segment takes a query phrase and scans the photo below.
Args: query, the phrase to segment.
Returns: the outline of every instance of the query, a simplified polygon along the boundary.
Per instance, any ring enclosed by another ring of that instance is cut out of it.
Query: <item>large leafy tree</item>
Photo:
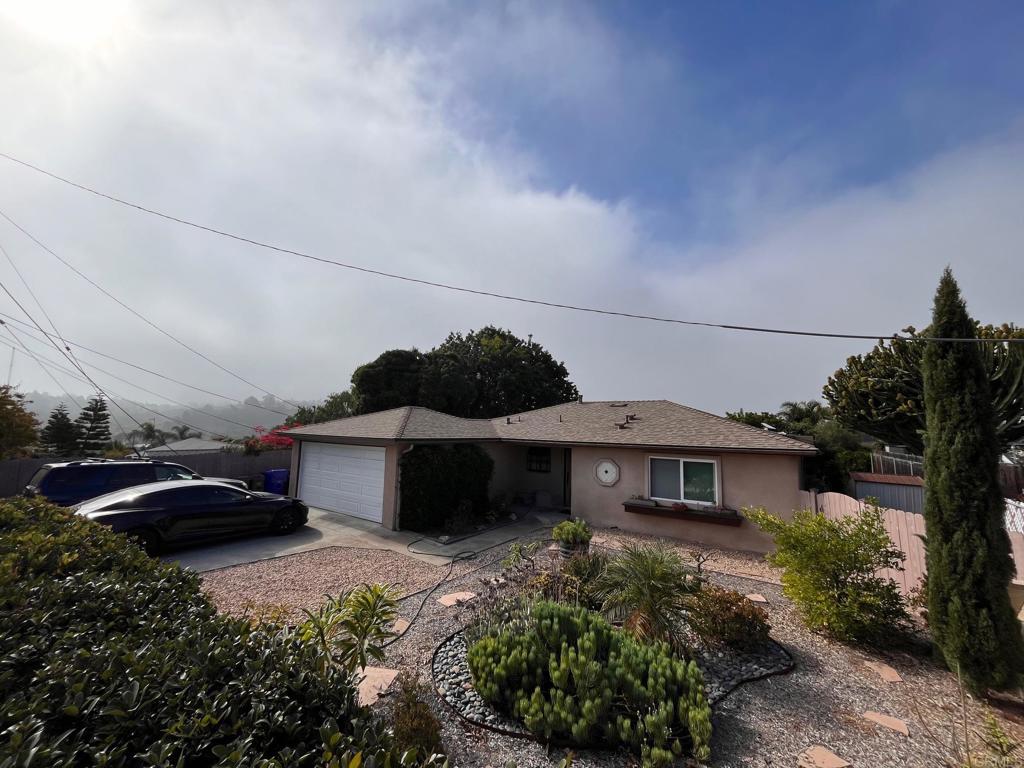
[[[466,334],[453,333],[429,355],[451,355],[463,362],[470,383],[475,384],[475,394],[471,403],[455,415],[475,418],[491,418],[567,402],[580,396],[576,386],[571,382],[565,364],[558,361],[542,346],[531,339],[525,341],[507,330],[491,326]]]
[[[82,410],[75,422],[80,434],[79,451],[86,456],[101,456],[111,441],[111,435],[109,425],[109,414],[105,399],[101,396],[96,396],[89,399],[86,405]]]
[[[423,367],[423,355],[417,349],[407,350],[396,349],[386,351],[372,361],[357,368],[352,377],[352,389],[356,397],[356,413],[369,413],[409,405],[419,404],[420,375]]]
[[[349,389],[329,395],[322,403],[306,406],[300,406],[295,413],[286,420],[286,426],[304,425],[320,423],[350,416],[355,412],[355,399]]]
[[[911,327],[904,330],[912,338],[881,341],[867,354],[849,357],[845,366],[834,373],[825,385],[823,393],[838,420],[849,427],[869,434],[884,442],[906,446],[915,453],[923,453],[923,437],[925,430],[924,383],[922,371],[925,343],[913,339],[922,336],[941,336],[933,326],[919,332]],[[979,358],[989,380],[998,445],[1004,450],[1014,443],[1024,440],[1024,344],[1005,344],[991,343],[980,345]],[[975,324],[975,333],[979,338],[994,339],[1024,338],[1024,329],[1009,325],[996,326]]]
[[[70,416],[66,405],[62,402],[51,413],[46,424],[40,434],[40,439],[48,454],[63,458],[68,458],[77,455],[79,448],[80,434],[77,426]]]
[[[1004,523],[1004,503],[998,480],[1000,450],[992,392],[992,378],[985,348],[994,345],[958,342],[927,342],[922,357],[925,416],[925,515],[928,535],[927,548],[929,622],[938,649],[951,669],[958,669],[972,689],[1005,688],[1017,684],[1024,669],[1024,639],[1006,591],[1015,571]],[[936,337],[974,339],[978,326],[970,317],[950,269],[944,270],[935,298],[931,331]]]
[[[489,326],[476,331],[450,334],[444,342],[427,353],[410,350],[391,350],[356,370],[352,379],[352,392],[356,400],[356,413],[366,413],[407,405],[421,405],[455,415],[473,418],[490,418],[570,401],[578,397],[578,390],[570,380],[566,367],[539,344],[519,338],[507,330]]]
[[[35,417],[27,408],[25,396],[9,385],[0,385],[0,458],[12,458],[24,454],[27,448],[36,442],[38,423]]]
[[[747,411],[727,412],[726,417],[760,429],[767,425],[778,431],[793,435],[810,437],[820,454],[804,460],[805,486],[815,488],[824,488],[834,491],[846,491],[850,472],[870,469],[870,451],[864,444],[864,436],[840,424],[834,417],[830,408],[815,400],[784,402],[776,412],[753,412]]]

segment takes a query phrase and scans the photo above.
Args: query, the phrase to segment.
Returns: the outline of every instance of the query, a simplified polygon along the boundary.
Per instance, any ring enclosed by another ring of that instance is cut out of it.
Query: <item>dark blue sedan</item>
[[[72,507],[74,512],[126,534],[138,542],[151,555],[167,544],[176,545],[259,532],[291,533],[307,523],[308,509],[300,500],[287,496],[261,492],[246,491],[220,482],[204,481],[181,482],[165,481],[124,489],[95,498]]]

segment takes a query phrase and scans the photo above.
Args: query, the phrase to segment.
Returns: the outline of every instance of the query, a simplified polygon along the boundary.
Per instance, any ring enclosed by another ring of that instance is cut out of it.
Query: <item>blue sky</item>
[[[700,321],[875,335],[927,324],[933,291],[943,267],[952,265],[972,312],[983,322],[1023,324],[1024,166],[1024,3],[716,2],[612,3],[422,0],[285,3],[233,0],[212,4],[0,0],[0,102],[19,105],[0,122],[1,150],[103,190],[218,228],[383,271],[536,299]],[[106,289],[225,366],[287,398],[317,399],[347,386],[353,369],[388,348],[432,348],[450,332],[497,324],[549,347],[589,399],[668,398],[713,411],[774,408],[784,400],[815,398],[829,374],[871,343],[771,337],[571,313],[389,281],[261,251],[121,208],[0,162],[0,208]],[[254,392],[138,321],[1,221],[0,239],[58,325],[75,341],[203,387],[244,397]],[[27,389],[55,387],[32,360],[17,352],[13,378]],[[197,397],[158,378],[138,382],[178,400]],[[10,266],[0,260],[0,278],[34,305]],[[115,371],[134,382],[137,368]],[[0,312],[19,313],[2,299]]]
[[[546,7],[530,4],[489,5],[485,15],[464,4],[404,19],[403,33],[415,43],[474,47],[461,38],[479,37],[479,49],[472,52],[459,98],[473,100],[487,118],[474,129],[489,141],[507,141],[541,158],[537,181],[559,189],[574,186],[603,199],[627,199],[643,210],[664,237],[725,238],[734,230],[733,212],[714,198],[742,190],[771,204],[792,204],[895,178],[935,155],[982,137],[1004,132],[1024,110],[1024,3],[884,2],[725,2],[571,3]],[[521,45],[526,36],[543,41],[551,28],[578,41],[561,51]]]

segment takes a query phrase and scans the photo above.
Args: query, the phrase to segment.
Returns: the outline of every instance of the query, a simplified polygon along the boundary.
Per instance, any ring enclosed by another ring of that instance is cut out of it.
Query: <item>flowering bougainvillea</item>
[[[282,433],[303,425],[295,424],[286,426],[280,426],[269,429],[260,425],[254,427],[255,434],[247,438],[244,443],[246,454],[257,454],[264,451],[290,448],[295,440]]]

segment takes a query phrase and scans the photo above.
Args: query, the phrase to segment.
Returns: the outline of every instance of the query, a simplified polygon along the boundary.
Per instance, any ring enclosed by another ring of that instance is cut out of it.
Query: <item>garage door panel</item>
[[[385,448],[317,443],[303,443],[300,455],[299,480],[299,496],[312,506],[379,522],[383,520],[383,494],[385,470]]]

